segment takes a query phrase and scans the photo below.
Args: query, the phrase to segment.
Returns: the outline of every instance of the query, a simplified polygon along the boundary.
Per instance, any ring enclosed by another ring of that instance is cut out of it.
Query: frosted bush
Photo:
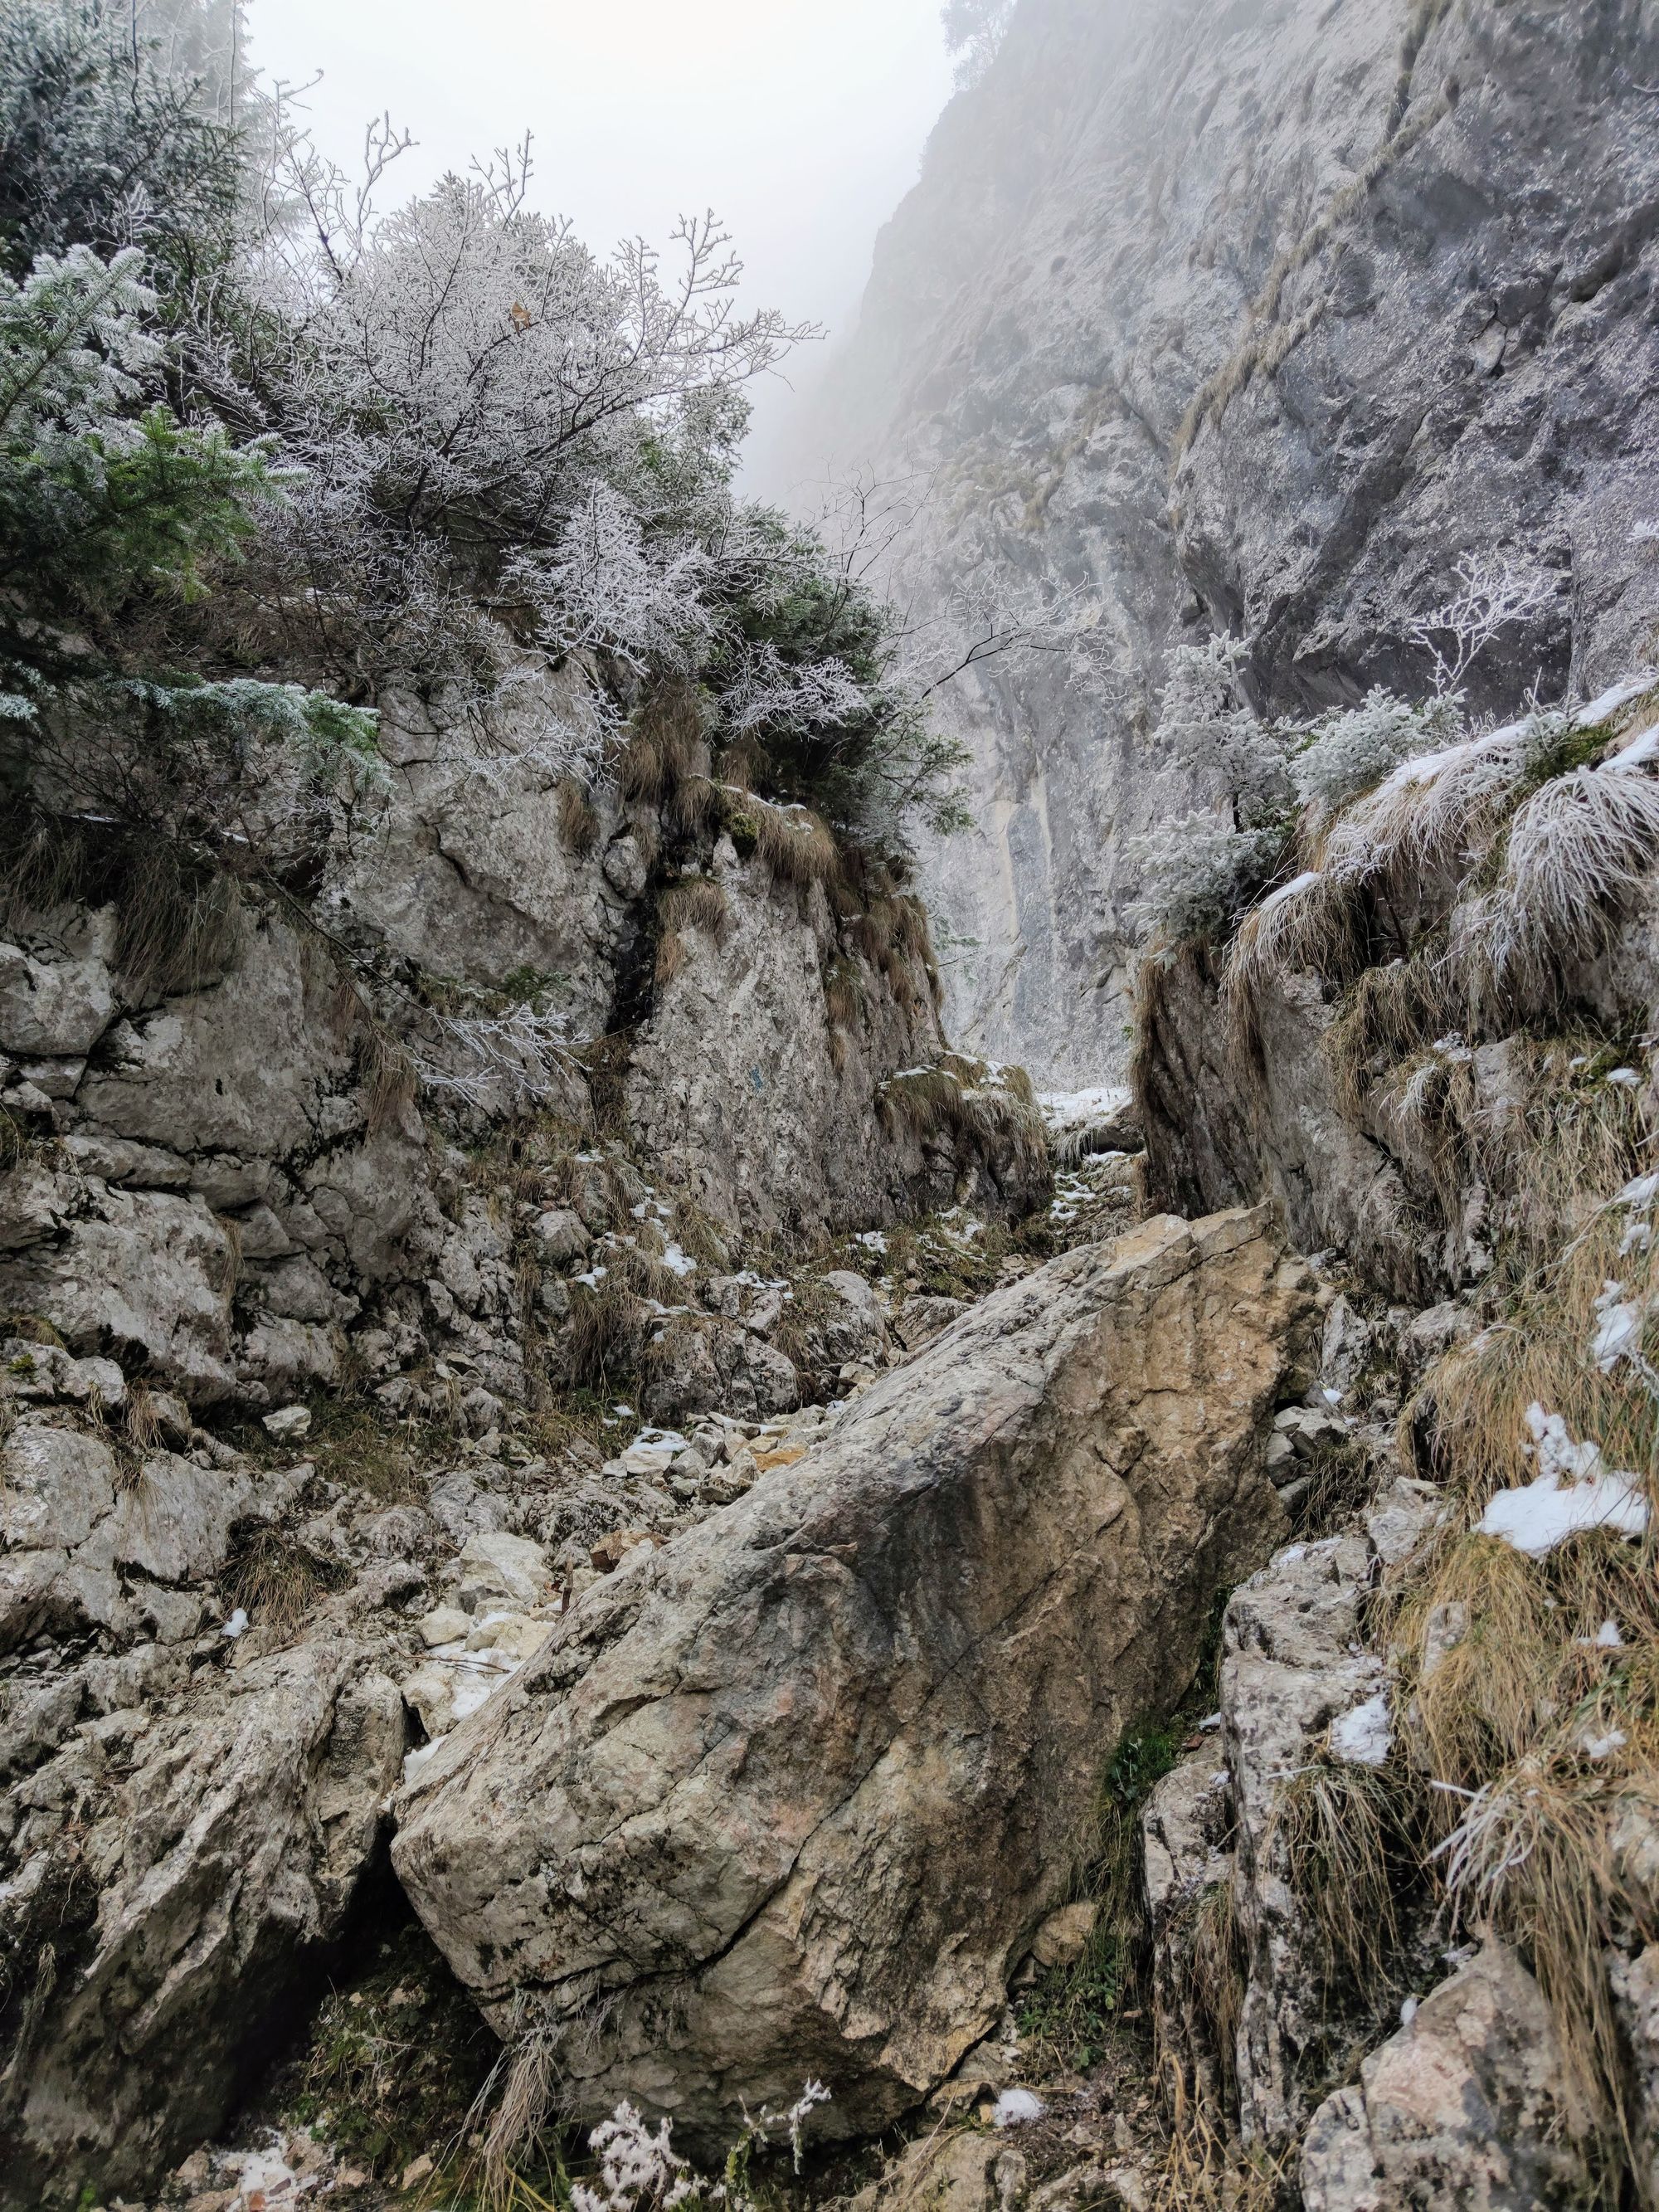
[[[1452,744],[1461,732],[1458,701],[1441,696],[1422,704],[1412,704],[1376,686],[1358,706],[1325,716],[1307,732],[1288,769],[1298,801],[1330,814],[1376,785],[1407,760],[1441,750]]]
[[[783,2131],[788,2140],[795,2171],[799,2172],[804,2124],[816,2106],[830,2100],[830,2092],[819,2081],[809,2079],[797,2101],[781,2115],[766,2107],[757,2118],[745,2113],[745,2130],[726,2160],[724,2178],[712,2182],[699,2177],[672,2148],[672,2124],[665,2118],[654,2131],[626,2100],[588,2135],[589,2148],[600,2160],[596,2183],[574,2183],[570,2194],[571,2212],[669,2212],[678,2206],[720,2206],[724,2212],[757,2212],[757,2201],[745,2179],[747,2150]]]
[[[1173,650],[1154,740],[1206,784],[1217,800],[1229,805],[1241,830],[1261,829],[1284,814],[1293,793],[1288,769],[1290,742],[1280,726],[1259,721],[1245,697],[1242,676],[1246,648],[1242,640],[1217,635],[1199,646],[1182,645]]]
[[[1282,841],[1278,830],[1238,830],[1218,817],[1190,813],[1128,843],[1127,854],[1140,873],[1140,893],[1131,911],[1138,924],[1170,942],[1212,933],[1228,927],[1273,867]]]

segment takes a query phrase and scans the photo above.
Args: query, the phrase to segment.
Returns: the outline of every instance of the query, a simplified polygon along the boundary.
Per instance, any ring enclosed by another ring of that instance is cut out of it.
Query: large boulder
[[[644,1546],[582,1599],[515,1686],[453,1735],[400,1801],[393,1863],[427,1927],[498,2029],[557,2042],[568,2109],[591,2117],[626,2096],[675,2118],[678,2141],[725,2140],[749,2108],[792,2100],[809,2075],[830,2084],[831,2132],[870,2132],[927,2094],[996,2022],[1012,1970],[1064,1890],[1105,1762],[1126,1728],[1177,1699],[1194,1672],[1210,1594],[1260,1563],[1285,1526],[1261,1462],[1270,1418],[1304,1350],[1312,1301],[1261,1212],[1194,1223],[1160,1218],[1112,1245],[1080,1248],[989,1299],[916,1359],[857,1399],[798,1462],[770,1472],[738,1503],[655,1553]]]

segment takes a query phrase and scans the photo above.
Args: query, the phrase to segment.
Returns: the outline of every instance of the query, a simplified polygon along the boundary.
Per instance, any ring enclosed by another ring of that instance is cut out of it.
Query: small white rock
[[[264,1417],[262,1425],[269,1435],[279,1442],[295,1442],[307,1437],[312,1425],[312,1414],[307,1407],[296,1404],[282,1408]]]

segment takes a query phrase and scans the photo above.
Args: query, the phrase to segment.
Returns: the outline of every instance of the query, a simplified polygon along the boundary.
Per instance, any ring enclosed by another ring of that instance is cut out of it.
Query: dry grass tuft
[[[833,883],[841,872],[842,855],[833,832],[819,816],[803,805],[778,806],[759,799],[751,799],[747,810],[754,820],[757,854],[774,878],[799,885]]]
[[[707,780],[709,764],[703,708],[695,685],[683,678],[661,680],[635,714],[616,762],[617,784],[624,799],[660,805],[670,800],[693,775]]]
[[[577,778],[568,776],[561,780],[557,792],[558,822],[561,837],[568,850],[580,856],[591,853],[598,841],[601,826],[600,818],[586,787]]]
[[[1363,969],[1324,1039],[1324,1050],[1336,1079],[1344,1111],[1358,1121],[1370,1088],[1402,1062],[1417,1055],[1450,1027],[1444,975],[1437,956],[1421,948],[1411,957]]]
[[[1310,871],[1269,894],[1245,917],[1229,950],[1222,988],[1235,1051],[1253,1060],[1261,1048],[1257,1018],[1261,993],[1273,976],[1309,971],[1334,981],[1354,971],[1364,955],[1361,907],[1351,887],[1335,878]]]
[[[573,1386],[605,1391],[611,1377],[630,1374],[636,1361],[640,1332],[638,1303],[635,1294],[620,1278],[620,1271],[613,1268],[595,1285],[572,1285],[571,1310],[564,1334],[569,1350]]]
[[[226,1590],[228,1607],[245,1609],[253,1625],[266,1629],[280,1642],[289,1642],[319,1604],[338,1583],[336,1571],[296,1542],[272,1528],[261,1529],[228,1566]]]
[[[1400,1943],[1396,1891],[1401,1871],[1416,1856],[1410,1791],[1392,1771],[1320,1759],[1290,1778],[1275,1804],[1267,1850],[1299,1899],[1318,1942],[1320,1974],[1327,1990],[1351,1990],[1372,2008],[1385,2002]]]
[[[1597,955],[1607,942],[1609,923],[1642,884],[1659,856],[1659,782],[1641,773],[1582,768],[1547,782],[1525,802],[1510,825],[1503,871],[1465,945],[1493,994],[1512,1000],[1518,993],[1547,992],[1564,962]]]
[[[1545,1087],[1528,1134],[1517,1205],[1498,1271],[1501,1318],[1433,1367],[1401,1421],[1448,1486],[1449,1509],[1427,1544],[1393,1577],[1384,1593],[1412,1745],[1431,1784],[1427,1814],[1437,1838],[1431,1858],[1455,1916],[1474,1929],[1488,1925],[1522,1950],[1550,2003],[1572,2080],[1615,2140],[1633,2124],[1604,1966],[1609,1943],[1659,1937],[1659,1899],[1633,1874],[1632,1844],[1659,1820],[1659,1587],[1655,1534],[1636,1540],[1605,1529],[1583,1532],[1534,1559],[1475,1526],[1493,1494],[1535,1479],[1528,1409],[1540,1407],[1659,1498],[1659,1395],[1647,1346],[1659,1301],[1653,1192],[1638,1176],[1651,1156],[1639,1109],[1627,1087],[1572,1081],[1540,1050]],[[1613,1294],[1638,1318],[1624,1357],[1597,1358],[1597,1332]]]
[[[878,1108],[890,1128],[902,1124],[924,1141],[944,1135],[988,1145],[1007,1143],[1039,1163],[1048,1162],[1048,1135],[1025,1070],[997,1067],[947,1051],[933,1064],[901,1072],[887,1079],[878,1093]]]

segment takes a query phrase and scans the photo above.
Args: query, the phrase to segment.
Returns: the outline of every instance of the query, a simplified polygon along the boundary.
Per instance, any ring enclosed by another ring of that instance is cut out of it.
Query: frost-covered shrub
[[[1147,933],[1173,941],[1212,934],[1228,927],[1270,873],[1283,841],[1277,830],[1240,830],[1218,817],[1190,813],[1130,842],[1127,854],[1139,871],[1140,891],[1132,914]]]
[[[1284,817],[1292,795],[1288,768],[1290,741],[1282,726],[1259,721],[1245,696],[1242,675],[1246,649],[1243,641],[1218,634],[1199,646],[1181,644],[1172,651],[1154,744],[1166,748],[1206,787],[1218,803],[1228,805],[1240,830],[1261,829]]]
[[[1330,814],[1376,785],[1405,761],[1444,749],[1461,734],[1460,702],[1444,696],[1415,705],[1375,686],[1358,706],[1328,714],[1310,726],[1288,766],[1298,802]]]
[[[1140,890],[1132,913],[1142,928],[1169,941],[1209,934],[1226,928],[1272,872],[1285,842],[1292,801],[1286,734],[1279,726],[1259,721],[1245,696],[1242,675],[1245,648],[1241,640],[1217,635],[1200,645],[1178,645],[1172,653],[1154,744],[1174,756],[1210,799],[1215,812],[1188,812],[1129,842],[1128,857],[1139,871]]]

